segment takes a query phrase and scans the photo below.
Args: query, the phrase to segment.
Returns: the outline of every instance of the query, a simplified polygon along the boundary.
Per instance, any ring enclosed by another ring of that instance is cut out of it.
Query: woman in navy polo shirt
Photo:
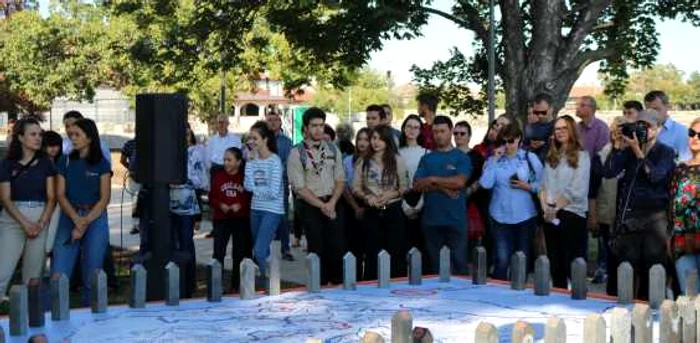
[[[41,129],[36,119],[28,118],[19,120],[14,127],[7,158],[0,163],[0,192],[4,209],[0,217],[0,250],[2,254],[0,261],[0,298],[4,297],[9,282],[19,259],[23,253],[22,272],[22,279],[25,283],[32,278],[40,278],[45,260],[45,245],[48,224],[55,205],[54,177],[56,173],[52,163],[41,151]]]
[[[82,301],[86,306],[89,302],[90,286],[90,277],[96,270],[101,269],[109,246],[109,235],[106,208],[110,199],[110,182],[111,174],[110,165],[101,152],[99,134],[95,123],[89,119],[81,119],[68,129],[68,134],[73,144],[74,148],[70,155],[61,157],[57,166],[59,173],[57,187],[57,196],[62,212],[54,244],[53,273],[65,274],[70,278],[77,258],[81,256],[83,287]]]

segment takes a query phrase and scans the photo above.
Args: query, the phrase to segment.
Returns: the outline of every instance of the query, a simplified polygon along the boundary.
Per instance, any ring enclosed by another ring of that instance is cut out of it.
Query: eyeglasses
[[[568,130],[568,127],[566,126],[562,126],[564,127],[555,127],[555,131],[564,131]]]
[[[688,136],[691,138],[695,137],[696,138],[700,140],[700,132],[698,132],[690,128],[688,130]]]
[[[421,129],[421,126],[417,125],[406,125],[405,128],[408,129],[417,130]]]
[[[455,131],[452,133],[456,136],[463,136],[467,135],[467,132],[459,131]]]
[[[533,111],[533,115],[534,114],[538,116],[546,116],[548,113],[548,111]]]

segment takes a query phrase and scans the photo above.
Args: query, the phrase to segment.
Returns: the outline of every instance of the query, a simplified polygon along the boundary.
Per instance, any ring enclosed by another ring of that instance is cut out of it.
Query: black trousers
[[[213,221],[214,235],[214,249],[213,258],[217,260],[224,266],[224,261],[226,254],[226,250],[229,240],[232,240],[231,256],[233,265],[231,287],[234,292],[238,291],[240,280],[239,266],[244,258],[252,258],[253,242],[249,217],[245,218],[236,218],[218,219]]]
[[[303,215],[302,210],[304,206],[301,203],[304,201],[300,199],[293,196],[294,205],[294,209],[293,224],[292,222],[293,227],[292,229],[295,239],[296,237],[297,242],[300,241],[305,230],[304,226]]]
[[[617,269],[620,263],[627,261],[632,265],[634,272],[634,295],[636,299],[647,300],[649,292],[649,269],[655,264],[660,264],[664,265],[667,261],[667,247],[668,233],[667,235],[668,221],[664,215],[655,220],[651,220],[644,225],[642,229],[623,233],[613,238],[615,242],[613,252],[615,256],[615,264],[608,267],[609,281],[614,280],[616,286],[608,285],[616,291]],[[667,273],[676,268],[670,268],[666,266]],[[654,213],[648,213],[649,217]],[[608,289],[609,293],[613,289]]]
[[[344,203],[344,214],[345,218],[344,223],[344,227],[346,246],[345,252],[350,252],[356,257],[356,277],[358,281],[364,280],[365,251],[366,233],[364,225],[364,218],[358,218],[349,203],[343,199],[340,201]]]
[[[386,209],[382,210],[374,208],[369,208],[366,213],[365,227],[366,231],[365,251],[366,255],[366,262],[364,279],[369,280],[376,280],[378,277],[378,253],[382,250],[386,250],[391,257],[391,278],[407,276],[406,261],[406,246],[407,248],[405,221],[403,212],[401,208],[400,201],[386,206]]]
[[[345,251],[344,218],[343,207],[340,201],[336,204],[336,219],[331,219],[324,215],[320,209],[311,205],[300,199],[300,209],[303,214],[301,218],[306,231],[306,235],[308,248],[308,253],[315,253],[320,258],[321,276],[321,284],[324,285],[328,283],[337,284],[342,283],[343,260],[342,259]]]
[[[571,262],[580,256],[586,259],[586,248],[588,240],[588,233],[586,225],[586,218],[577,215],[571,212],[564,210],[560,210],[557,214],[557,218],[561,221],[559,225],[555,226],[550,223],[544,223],[545,238],[547,246],[547,253],[551,266],[552,282],[554,287],[566,289],[568,285],[568,279],[571,274]]]

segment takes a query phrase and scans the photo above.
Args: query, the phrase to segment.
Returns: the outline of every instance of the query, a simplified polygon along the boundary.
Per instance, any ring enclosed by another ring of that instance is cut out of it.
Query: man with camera
[[[675,153],[673,149],[657,141],[659,126],[663,118],[654,110],[649,109],[639,113],[637,122],[622,124],[618,129],[620,134],[613,144],[613,150],[605,162],[603,173],[604,177],[611,178],[623,174],[619,180],[617,200],[616,225],[611,236],[611,249],[616,258],[610,261],[622,262],[627,261],[634,267],[635,283],[635,298],[644,299],[648,298],[649,268],[655,264],[665,262],[667,250],[668,226],[669,185],[674,167],[674,159]],[[609,271],[613,272],[617,268],[611,267]],[[615,263],[610,266],[619,265]]]

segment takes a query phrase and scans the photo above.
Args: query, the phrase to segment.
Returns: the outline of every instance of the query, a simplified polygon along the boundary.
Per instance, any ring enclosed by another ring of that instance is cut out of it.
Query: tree
[[[24,11],[17,13],[0,23],[0,66],[3,110],[12,113],[20,110],[33,114],[48,109],[52,100],[60,96],[68,96],[75,99],[90,99],[94,94],[94,89],[98,82],[97,77],[102,67],[100,63],[105,46],[101,38],[102,29],[94,12],[86,5],[80,16],[51,16],[45,20],[35,11]],[[76,14],[72,7],[70,14]]]
[[[618,103],[627,100],[635,100],[642,101],[645,95],[652,90],[662,90],[669,96],[672,106],[678,109],[689,107],[693,104],[698,102],[694,90],[700,90],[700,88],[696,88],[700,80],[700,76],[697,72],[693,73],[686,82],[685,73],[670,63],[662,65],[655,65],[651,68],[632,71],[630,74],[628,83],[623,95],[615,97],[606,97],[611,100],[619,100]]]
[[[507,111],[524,117],[527,101],[537,92],[548,92],[554,96],[554,107],[558,110],[563,106],[573,85],[585,67],[601,60],[601,71],[608,76],[608,94],[621,94],[626,82],[628,68],[650,67],[656,58],[659,45],[656,32],[656,21],[673,18],[690,21],[696,25],[700,24],[697,0],[658,1],[646,0],[614,1],[610,0],[537,0],[533,1],[499,0],[496,5],[501,18],[497,23],[496,71],[507,102]],[[427,70],[416,69],[417,79],[425,86],[434,84],[425,82],[427,74],[435,79],[444,81],[451,102],[453,93],[463,100],[455,101],[469,111],[482,106],[481,97],[474,97],[463,89],[464,81],[484,85],[487,77],[486,47],[489,39],[488,12],[487,1],[457,0],[449,13],[430,7],[431,0],[334,1],[332,6],[320,6],[311,1],[281,1],[270,1],[269,20],[297,46],[311,50],[323,60],[338,60],[349,66],[361,66],[367,61],[370,52],[382,48],[382,39],[393,38],[408,39],[420,34],[420,28],[426,24],[428,15],[438,15],[475,34],[474,56],[468,59],[455,49],[452,58]]]
[[[319,107],[327,111],[337,114],[341,120],[347,120],[350,113],[364,112],[365,108],[370,104],[381,104],[388,103],[398,112],[398,97],[389,90],[389,81],[385,76],[378,72],[373,70],[364,69],[350,78],[354,79],[349,87],[338,88],[328,83],[322,83],[317,86],[317,92],[311,100],[311,105]]]

